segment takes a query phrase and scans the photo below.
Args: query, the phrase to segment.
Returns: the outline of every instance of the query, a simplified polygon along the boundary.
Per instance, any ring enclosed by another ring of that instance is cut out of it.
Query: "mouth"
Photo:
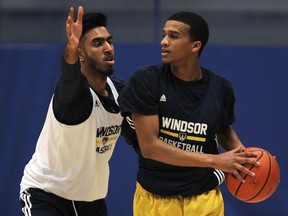
[[[109,64],[112,65],[116,64],[115,63],[114,56],[112,55],[107,55],[104,57],[104,61]]]
[[[161,52],[162,57],[163,57],[169,54],[171,52],[166,49],[162,49]]]

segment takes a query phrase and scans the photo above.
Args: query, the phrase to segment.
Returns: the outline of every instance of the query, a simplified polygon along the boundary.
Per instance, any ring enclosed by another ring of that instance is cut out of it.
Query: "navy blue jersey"
[[[232,86],[230,82],[206,69],[202,67],[203,75],[203,79],[196,81],[184,81],[179,79],[171,73],[170,65],[158,65],[140,69],[133,75],[120,95],[119,101],[122,115],[128,116],[132,113],[137,113],[145,115],[153,115],[158,114],[159,118],[159,139],[168,144],[172,145],[185,151],[189,151],[201,153],[216,154],[218,153],[215,137],[217,131],[229,127],[234,121],[234,102],[235,100]],[[224,178],[223,173],[212,168],[182,167],[170,165],[142,157],[141,152],[139,152],[139,165],[137,179],[142,187],[152,193],[164,196],[180,195],[186,196],[203,193],[217,186]],[[130,132],[126,139],[135,145],[136,139]]]

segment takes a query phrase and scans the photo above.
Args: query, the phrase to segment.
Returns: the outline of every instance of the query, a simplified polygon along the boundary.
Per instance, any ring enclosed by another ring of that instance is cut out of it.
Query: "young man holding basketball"
[[[241,151],[244,147],[231,126],[234,121],[234,95],[231,83],[225,79],[200,66],[200,55],[208,40],[209,30],[207,23],[201,16],[190,12],[180,12],[169,17],[163,29],[162,50],[162,65],[153,65],[137,70],[120,94],[119,101],[122,115],[129,119],[131,128],[135,128],[137,138],[127,135],[127,141],[134,145],[139,155],[139,163],[136,189],[134,197],[134,216],[185,215],[224,215],[224,206],[222,196],[218,186],[224,179],[223,171],[232,173],[241,181],[245,182],[238,171],[253,176],[254,174],[240,164],[248,163],[258,165],[254,153]],[[227,152],[218,155],[217,143]]]
[[[63,52],[61,76],[57,83],[55,91],[49,107],[45,123],[38,140],[34,155],[25,168],[21,184],[20,200],[23,215],[44,216],[77,215],[81,216],[90,215],[107,216],[105,200],[108,188],[109,168],[109,161],[121,131],[121,125],[123,118],[120,114],[117,98],[119,92],[123,86],[123,82],[118,79],[110,77],[114,70],[114,50],[112,37],[107,28],[107,17],[100,13],[88,13],[83,15],[83,8],[79,6],[77,20],[73,21],[74,8],[71,8],[66,22],[67,44]]]

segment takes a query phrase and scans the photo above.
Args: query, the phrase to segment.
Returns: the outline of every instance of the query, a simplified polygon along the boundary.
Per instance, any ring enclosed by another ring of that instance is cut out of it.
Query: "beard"
[[[98,66],[101,64],[97,61],[96,61],[93,59],[87,56],[86,55],[86,60],[89,67],[90,68],[94,71],[95,74],[99,74],[103,75],[107,77],[113,74],[114,70],[114,68],[111,64],[111,66],[107,66],[106,68]]]

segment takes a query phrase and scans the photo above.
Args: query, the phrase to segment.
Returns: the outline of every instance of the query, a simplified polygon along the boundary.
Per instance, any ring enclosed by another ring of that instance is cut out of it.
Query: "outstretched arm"
[[[132,117],[135,127],[141,151],[143,157],[159,161],[165,163],[177,166],[209,167],[232,173],[236,176],[236,178],[243,182],[245,181],[240,175],[238,171],[240,171],[251,176],[255,175],[241,164],[247,163],[255,165],[259,165],[255,158],[257,154],[250,152],[241,152],[241,146],[237,147],[237,148],[222,154],[215,155],[211,154],[204,154],[184,151],[173,146],[169,145],[158,139],[159,131],[159,124],[158,115],[143,115],[132,113]]]
[[[66,23],[66,29],[67,43],[63,53],[64,59],[68,64],[75,64],[78,60],[78,49],[80,38],[82,34],[82,19],[84,11],[83,7],[79,5],[78,12],[78,13],[76,21],[74,23],[74,9],[72,6],[70,9],[68,17]]]
[[[55,116],[59,122],[69,125],[79,124],[87,119],[92,111],[93,103],[90,91],[87,84],[84,81],[83,76],[80,69],[80,64],[78,60],[78,48],[80,39],[82,32],[82,27],[83,7],[80,6],[78,10],[78,16],[76,21],[73,20],[74,9],[71,6],[69,13],[66,23],[66,27],[67,43],[65,48],[63,52],[62,69],[61,76],[57,83],[53,100],[53,107]]]

